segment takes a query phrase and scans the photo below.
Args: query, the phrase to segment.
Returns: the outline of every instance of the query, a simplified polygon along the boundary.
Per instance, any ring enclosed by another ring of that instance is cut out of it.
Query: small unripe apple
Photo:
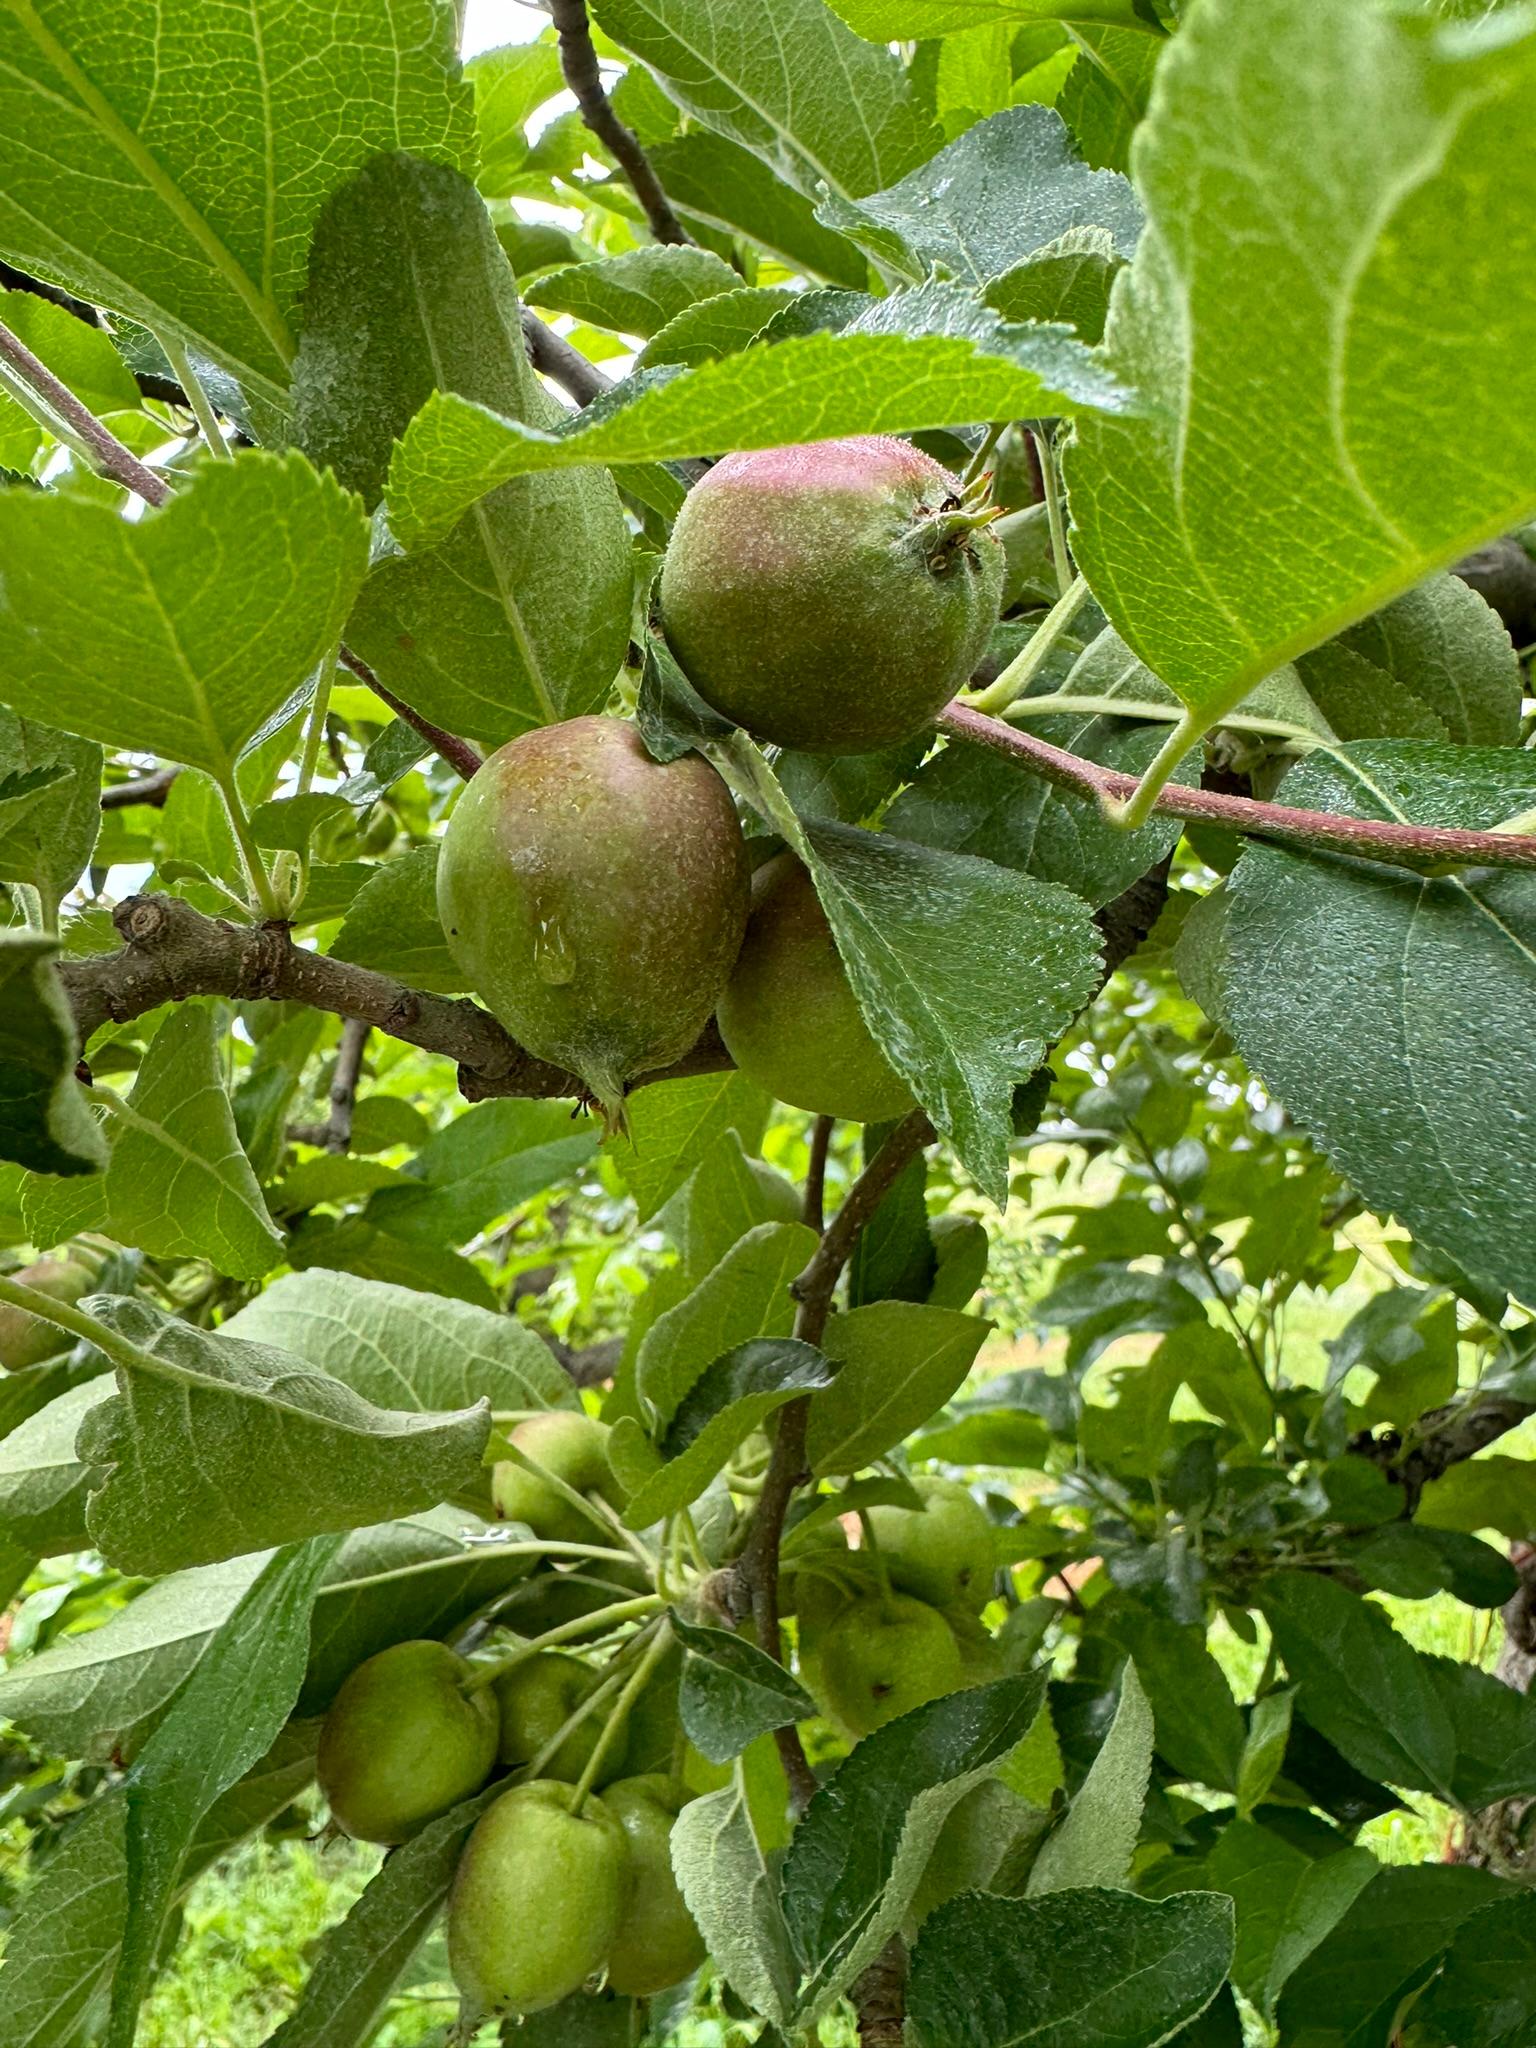
[[[693,752],[663,766],[650,758],[631,723],[586,716],[523,734],[489,757],[464,790],[444,835],[437,871],[438,907],[450,951],[470,983],[513,1037],[530,1052],[575,1073],[612,1125],[622,1122],[622,1099],[632,1080],[681,1058],[698,1040],[735,961],[747,915],[748,863],[739,821],[729,790],[714,768]]]
[[[500,1763],[513,1768],[536,1759],[598,1682],[592,1668],[576,1656],[556,1650],[539,1652],[510,1670],[494,1686],[501,1714]],[[545,1759],[541,1773],[546,1778],[573,1782],[579,1779],[601,1736],[605,1716],[597,1709],[566,1736],[552,1757]],[[599,1784],[619,1774],[624,1762],[622,1741],[611,1746]]]
[[[799,1109],[870,1124],[902,1116],[915,1105],[909,1086],[888,1062],[861,1014],[810,873],[794,855],[785,852],[765,864],[754,877],[752,913],[736,967],[718,1008],[719,1031],[739,1068],[777,1099]]]
[[[869,1511],[876,1544],[894,1586],[935,1606],[979,1613],[993,1594],[996,1550],[993,1524],[964,1484],[937,1475],[919,1474],[912,1483],[925,1502],[920,1511],[882,1503]]]
[[[626,1778],[608,1787],[602,1799],[626,1831],[630,1852],[630,1884],[624,1912],[608,1958],[608,1982],[616,1992],[645,1998],[680,1982],[703,1962],[706,1948],[684,1900],[673,1871],[670,1850],[672,1827],[682,1802],[672,1782],[665,1774]]]
[[[598,1795],[589,1795],[578,1814],[573,1812],[574,1786],[537,1779],[507,1792],[480,1817],[460,1861],[448,1903],[448,1945],[451,1970],[471,2016],[514,2017],[541,2011],[577,1991],[604,1968],[628,1901],[630,1854],[625,1830]]]
[[[621,1507],[623,1498],[608,1458],[609,1426],[575,1410],[552,1410],[519,1423],[510,1434],[510,1441],[539,1467],[580,1494],[597,1493],[612,1505]],[[592,1517],[584,1514],[547,1481],[513,1460],[502,1460],[493,1468],[492,1493],[498,1517],[527,1524],[537,1538],[564,1543],[602,1543],[604,1531]]]
[[[64,1329],[9,1303],[0,1303],[0,1369],[16,1372],[41,1363],[70,1349],[76,1340]],[[74,1304],[93,1287],[95,1276],[91,1269],[72,1258],[41,1260],[14,1273],[15,1281],[64,1304]]]
[[[939,463],[901,439],[873,436],[727,455],[692,488],[676,520],[660,579],[661,610],[668,641],[694,687],[712,707],[759,737],[789,748],[844,754],[876,751],[921,731],[967,680],[986,648],[999,609],[1005,550],[987,528],[991,512]]]
[[[954,1636],[941,1613],[924,1602],[895,1593],[888,1598],[873,1597],[854,1601],[831,1622],[817,1644],[814,1662],[823,1710],[853,1739],[857,1740],[931,1700],[960,1688],[964,1679],[961,1658]]]
[[[327,1714],[318,1747],[317,1776],[337,1825],[353,1838],[388,1845],[401,1844],[432,1820],[473,1795],[487,1782],[496,1757],[500,1717],[488,1689],[467,1690],[472,1667],[440,1642],[423,1640],[398,1643],[366,1660],[348,1677]]]

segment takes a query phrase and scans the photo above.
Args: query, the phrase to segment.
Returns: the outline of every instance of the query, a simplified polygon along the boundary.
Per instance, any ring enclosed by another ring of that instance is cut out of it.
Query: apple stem
[[[656,1624],[653,1638],[619,1695],[600,1736],[575,1787],[570,1810],[573,1817],[579,1817],[607,1754],[626,1725],[633,1704],[671,1644],[672,1636],[670,1622],[665,1617]]]

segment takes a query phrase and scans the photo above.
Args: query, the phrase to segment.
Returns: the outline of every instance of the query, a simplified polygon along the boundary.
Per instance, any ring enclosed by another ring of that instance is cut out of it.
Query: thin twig
[[[611,381],[577,349],[524,306],[521,316],[522,331],[529,358],[535,370],[548,377],[580,406],[585,407],[612,389]]]
[[[737,1608],[750,1608],[759,1647],[782,1662],[779,1604],[779,1549],[790,1499],[806,1477],[806,1439],[809,1402],[804,1398],[787,1404],[779,1414],[772,1453],[746,1543],[736,1563]],[[823,1232],[815,1254],[790,1288],[798,1303],[794,1334],[801,1341],[818,1345],[826,1328],[836,1284],[859,1236],[907,1162],[935,1136],[933,1127],[923,1110],[914,1110],[894,1129],[849,1192],[836,1216]],[[803,1811],[817,1787],[796,1728],[791,1724],[775,1732],[795,1811]]]
[[[8,365],[57,415],[88,448],[107,476],[131,489],[153,507],[168,501],[170,490],[164,479],[138,460],[26,346],[7,326],[0,322],[0,361]]]
[[[802,1204],[802,1221],[819,1234],[824,1228],[824,1198],[827,1158],[834,1121],[833,1117],[822,1115],[815,1118],[809,1140],[809,1157]]]
[[[356,1090],[362,1067],[364,1052],[372,1027],[364,1019],[350,1018],[344,1022],[329,1095],[330,1113],[326,1131],[325,1149],[334,1154],[346,1153],[350,1145]]]
[[[432,745],[435,751],[465,780],[472,778],[482,764],[482,756],[472,742],[450,733],[426,719],[384,685],[369,664],[343,644],[339,657],[341,663],[379,697],[382,701]]]
[[[1409,868],[1448,864],[1536,869],[1536,837],[1369,819],[1298,809],[1171,783],[1157,792],[1153,813],[1226,826],[1241,833]],[[1138,777],[1102,767],[954,700],[937,721],[945,736],[994,751],[1050,782],[1103,805],[1125,802],[1138,787]]]
[[[149,775],[128,780],[102,788],[99,806],[104,812],[138,806],[163,807],[173,784],[183,771],[179,766],[168,766]]]
[[[693,240],[676,215],[637,137],[616,116],[605,92],[587,18],[585,0],[550,0],[550,12],[558,35],[561,64],[566,83],[576,99],[585,124],[618,162],[641,204],[656,242],[686,247]]]

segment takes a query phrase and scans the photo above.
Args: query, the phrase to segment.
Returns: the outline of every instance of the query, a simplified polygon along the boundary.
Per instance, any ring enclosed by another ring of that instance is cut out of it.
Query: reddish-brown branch
[[[465,780],[472,778],[482,764],[482,756],[472,742],[448,732],[425,718],[383,684],[369,664],[343,644],[339,658],[341,663],[426,740],[442,758]]]
[[[549,10],[557,32],[563,74],[588,128],[603,143],[623,171],[643,209],[654,238],[662,244],[690,245],[693,240],[677,217],[637,137],[615,114],[603,87],[597,55],[591,37],[584,0],[549,0]]]
[[[1536,836],[1389,822],[1292,808],[1170,783],[1161,790],[1153,807],[1157,813],[1226,827],[1247,835],[1413,868],[1445,864],[1536,868]],[[951,738],[989,749],[1059,786],[1094,801],[1124,802],[1137,788],[1137,777],[1097,765],[956,700],[941,715],[938,728]]]

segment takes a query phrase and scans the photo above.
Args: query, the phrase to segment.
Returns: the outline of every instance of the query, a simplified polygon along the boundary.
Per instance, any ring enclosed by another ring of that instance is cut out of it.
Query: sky
[[[524,0],[467,0],[462,53],[467,58],[487,49],[509,43],[532,41],[547,24],[549,17],[536,5],[524,4]]]

